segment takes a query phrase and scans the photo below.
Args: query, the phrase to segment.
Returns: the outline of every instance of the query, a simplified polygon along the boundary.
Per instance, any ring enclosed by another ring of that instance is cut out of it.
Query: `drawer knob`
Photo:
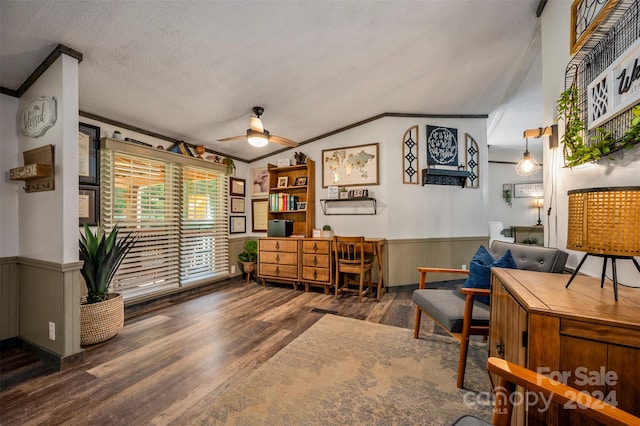
[[[317,257],[314,257],[314,258],[313,262],[314,266],[318,264]]]
[[[316,251],[318,250],[317,243],[314,242],[313,250]]]
[[[277,254],[275,259],[277,263],[278,262],[280,261],[280,259],[279,254]]]
[[[278,275],[279,275],[279,271],[280,273],[279,268],[280,267],[276,267],[275,274]]]
[[[277,249],[279,249],[280,245],[279,246],[279,241],[277,241],[275,247]]]
[[[317,271],[318,270],[314,270],[314,271],[313,275],[314,279],[317,279],[317,274],[318,276]]]

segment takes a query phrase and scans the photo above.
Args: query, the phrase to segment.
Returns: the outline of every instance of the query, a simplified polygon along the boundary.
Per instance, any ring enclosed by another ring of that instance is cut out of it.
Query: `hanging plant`
[[[640,140],[640,105],[633,106],[632,113],[631,125],[621,140],[616,140],[610,132],[601,127],[596,129],[596,134],[592,136],[590,142],[586,143],[583,137],[586,127],[581,118],[581,110],[579,106],[579,95],[577,85],[574,76],[574,81],[566,90],[561,93],[557,102],[558,114],[565,122],[565,131],[561,140],[564,146],[564,155],[567,167],[571,167],[591,161],[596,161],[616,150],[623,148],[630,149]]]

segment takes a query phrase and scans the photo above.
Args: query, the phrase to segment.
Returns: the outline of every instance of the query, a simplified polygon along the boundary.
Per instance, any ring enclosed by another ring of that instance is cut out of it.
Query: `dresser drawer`
[[[308,240],[304,240],[302,243],[302,248],[304,253],[311,253],[330,254],[330,241]]]
[[[259,256],[259,263],[270,263],[284,265],[297,265],[297,253],[286,252],[268,251],[260,251]]]
[[[302,281],[313,281],[330,282],[330,273],[329,269],[321,268],[304,267],[302,270]]]
[[[259,265],[259,276],[279,278],[298,279],[298,269],[297,265],[281,265],[261,262]]]
[[[305,253],[302,257],[303,257],[303,267],[310,267],[329,268],[330,264],[330,256],[326,254],[309,254]]]
[[[285,252],[291,252],[296,253],[298,248],[298,241],[294,240],[270,239],[260,239],[260,250],[274,251]]]

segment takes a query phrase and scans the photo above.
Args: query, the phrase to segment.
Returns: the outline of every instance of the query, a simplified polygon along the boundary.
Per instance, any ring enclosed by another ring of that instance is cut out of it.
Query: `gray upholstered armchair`
[[[414,328],[414,338],[418,338],[421,318],[423,312],[430,316],[433,320],[459,341],[461,345],[459,357],[457,387],[463,388],[467,354],[470,335],[488,335],[489,330],[490,306],[475,299],[479,295],[490,296],[490,290],[477,288],[460,288],[464,282],[455,281],[450,283],[452,288],[443,290],[425,289],[427,278],[427,273],[451,273],[469,275],[469,270],[443,268],[419,267],[418,270],[420,274],[419,289],[414,291],[412,299],[416,305],[416,316]],[[568,256],[564,251],[554,248],[516,244],[500,241],[494,241],[488,251],[496,258],[501,258],[509,249],[519,269],[557,273],[562,273]]]

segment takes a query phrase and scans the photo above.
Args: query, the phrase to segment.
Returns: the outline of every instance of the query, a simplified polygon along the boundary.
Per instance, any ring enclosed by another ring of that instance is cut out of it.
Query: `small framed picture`
[[[245,233],[246,231],[246,216],[230,216],[230,234],[241,233]]]
[[[306,210],[307,202],[298,202],[297,205],[297,210]]]
[[[99,168],[98,153],[100,142],[100,127],[95,126],[83,123],[79,123],[78,141],[79,151],[79,167],[78,171],[80,184],[99,185]]]
[[[231,213],[245,213],[245,200],[244,198],[240,198],[232,197],[231,200],[231,208],[230,206]]]
[[[99,215],[99,197],[98,195],[99,187],[95,186],[85,186],[81,185],[79,188],[79,203],[78,207],[79,225],[84,225],[85,223],[90,226],[96,226]]]
[[[231,196],[239,196],[244,197],[246,190],[245,179],[236,178],[234,177],[230,177],[229,186],[229,192]]]
[[[282,177],[278,177],[278,181],[277,186],[278,188],[287,187],[288,185],[288,177],[286,176],[280,176]]]
[[[294,186],[303,186],[307,185],[307,176],[299,176],[298,178],[297,176],[294,182]]]

